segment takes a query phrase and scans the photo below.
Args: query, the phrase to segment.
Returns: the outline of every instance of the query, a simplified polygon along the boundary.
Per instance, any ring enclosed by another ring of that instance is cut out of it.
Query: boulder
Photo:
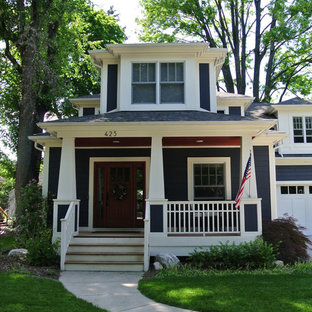
[[[27,249],[12,249],[8,254],[8,256],[13,257],[17,257],[17,258],[21,257],[25,257],[28,252]]]
[[[281,260],[276,260],[275,262],[275,266],[278,267],[284,266],[284,262]]]
[[[174,266],[180,263],[179,259],[173,254],[169,253],[165,254],[159,254],[155,256],[155,261],[160,263],[163,267],[167,268],[171,266]]]
[[[153,266],[156,271],[162,270],[160,269],[163,269],[163,267],[160,262],[155,262],[154,261]]]

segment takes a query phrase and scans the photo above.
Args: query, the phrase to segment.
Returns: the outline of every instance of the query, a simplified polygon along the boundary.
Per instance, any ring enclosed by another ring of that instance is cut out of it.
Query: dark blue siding
[[[69,205],[58,205],[57,220],[57,232],[61,232],[61,222],[60,220],[64,218],[66,215]]]
[[[104,150],[96,149],[76,149],[76,169],[77,191],[77,198],[80,199],[80,211],[79,226],[88,226],[88,213],[89,209],[88,205],[89,197],[89,161],[90,157],[139,157],[150,156],[150,149],[102,149]]]
[[[239,106],[230,106],[229,109],[229,114],[232,115],[237,115],[241,116],[241,107]]]
[[[150,227],[151,225],[150,231],[153,232],[163,232],[163,205],[150,205],[151,224]]]
[[[83,116],[90,115],[94,115],[95,113],[95,108],[83,108]]]
[[[113,65],[108,65],[108,73],[107,92],[107,112],[108,112],[117,108],[117,81],[118,69],[118,65],[116,64],[111,64]]]
[[[231,189],[232,199],[234,199],[239,186],[240,151],[239,148],[166,148],[163,150],[164,160],[164,168],[165,190],[165,198],[172,201],[177,200],[183,201],[188,200],[187,169],[187,157],[231,157]]]
[[[248,232],[258,231],[257,211],[257,206],[258,205],[254,204],[244,205],[245,223],[245,231]]]
[[[55,199],[56,198],[58,187],[59,174],[60,166],[61,152],[61,148],[59,147],[52,147],[50,148],[49,161],[49,165],[48,186],[48,191],[49,193],[54,195]]]
[[[199,64],[199,69],[200,89],[200,107],[206,110],[210,111],[210,93],[209,86],[210,88],[209,75],[209,64]]]
[[[262,219],[271,219],[271,212],[270,183],[269,160],[269,150],[267,146],[255,146],[254,149],[255,168],[256,172],[257,187],[258,197],[262,199]]]
[[[307,181],[312,180],[312,166],[310,165],[302,165],[294,166],[296,165],[292,165],[290,166],[276,166],[276,180],[279,181]],[[300,159],[298,159],[298,163],[300,163]]]

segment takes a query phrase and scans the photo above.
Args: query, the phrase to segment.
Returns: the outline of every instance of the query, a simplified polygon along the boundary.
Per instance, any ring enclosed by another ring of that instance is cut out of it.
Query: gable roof
[[[312,105],[312,101],[299,98],[300,97],[296,97],[294,98],[277,103],[273,104],[276,105]]]

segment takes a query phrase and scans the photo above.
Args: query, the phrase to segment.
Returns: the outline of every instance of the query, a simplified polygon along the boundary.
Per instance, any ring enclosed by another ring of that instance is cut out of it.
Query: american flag
[[[240,204],[241,197],[242,197],[245,185],[245,184],[250,177],[251,175],[251,153],[250,155],[247,162],[243,178],[239,189],[235,199],[235,208],[238,209]]]

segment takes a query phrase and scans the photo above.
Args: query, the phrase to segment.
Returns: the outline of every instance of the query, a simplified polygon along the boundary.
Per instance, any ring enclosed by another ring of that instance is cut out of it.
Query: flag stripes
[[[235,208],[238,209],[240,204],[241,197],[242,197],[245,185],[247,181],[251,176],[251,152],[247,162],[243,177],[241,184],[235,199]]]

